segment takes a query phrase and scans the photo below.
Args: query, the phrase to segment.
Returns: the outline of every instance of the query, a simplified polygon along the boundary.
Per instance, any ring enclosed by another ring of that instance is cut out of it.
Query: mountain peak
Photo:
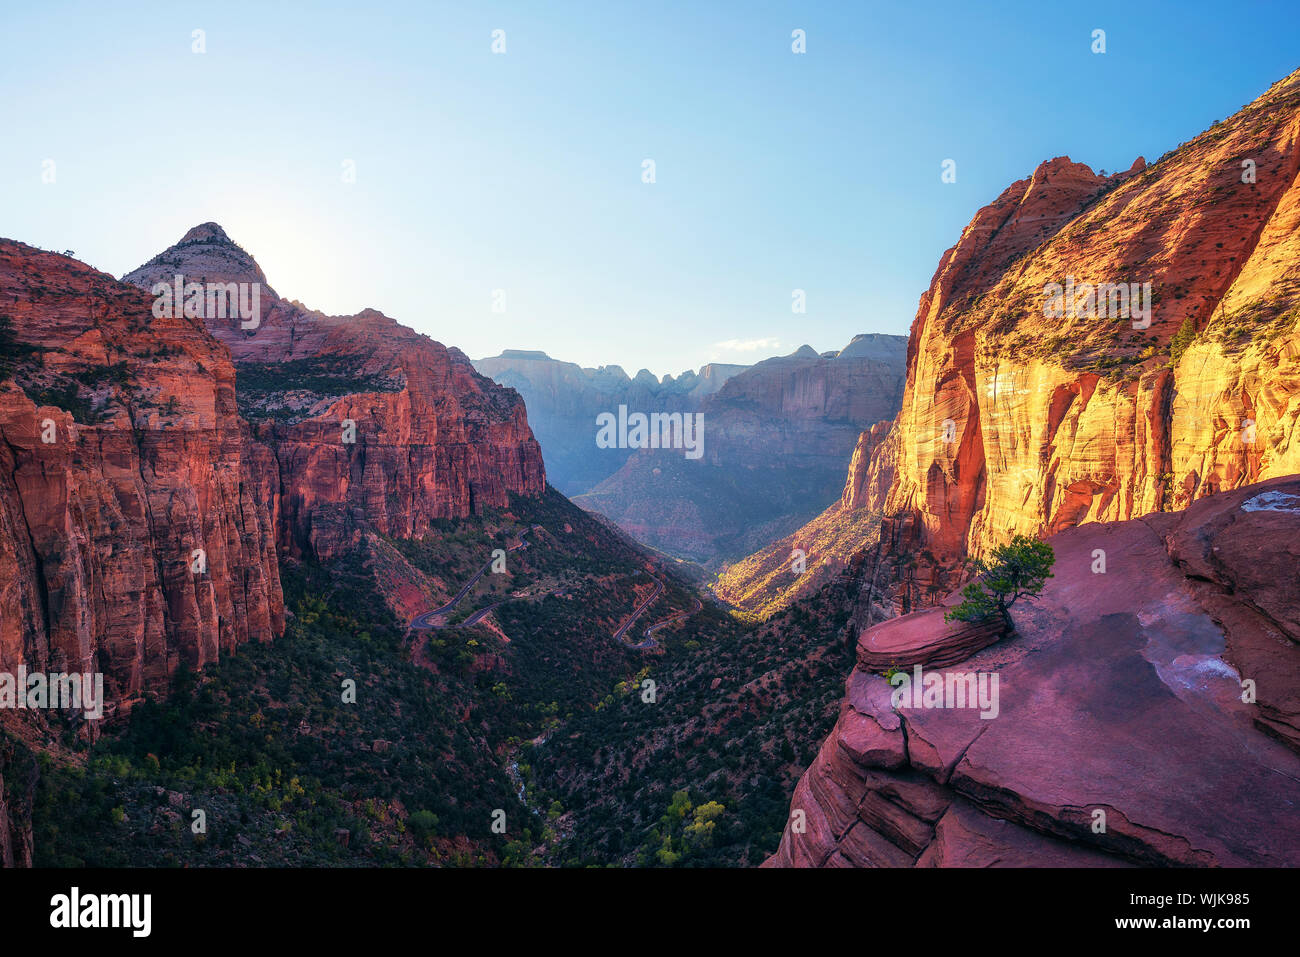
[[[253,256],[232,240],[217,222],[205,222],[190,229],[179,241],[138,268],[123,276],[122,280],[148,290],[157,282],[171,282],[178,273],[190,280],[205,282],[245,282],[261,285],[263,294],[273,299],[278,297],[268,283],[265,275]]]
[[[218,223],[212,222],[206,222],[193,227],[183,236],[178,245],[191,242],[208,241],[232,242],[228,235]]]

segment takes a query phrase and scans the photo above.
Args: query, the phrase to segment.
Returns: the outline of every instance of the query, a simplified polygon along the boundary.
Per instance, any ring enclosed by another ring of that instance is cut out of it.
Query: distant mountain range
[[[644,368],[631,378],[618,364],[585,369],[574,363],[557,360],[541,351],[506,350],[497,356],[473,361],[476,370],[501,385],[513,388],[524,398],[534,434],[542,446],[550,483],[569,497],[586,492],[617,471],[629,457],[627,449],[600,449],[595,442],[595,416],[623,405],[632,410],[672,412],[696,411],[705,397],[719,390],[729,378],[749,368],[744,365],[708,363],[697,372],[688,370],[676,378],[667,374],[661,380]]]
[[[644,369],[631,379],[617,365],[586,370],[538,352],[511,351],[473,363],[478,371],[521,392],[542,450],[549,479],[583,507],[607,515],[636,538],[668,554],[706,564],[742,557],[795,529],[839,497],[845,472],[861,432],[898,412],[905,381],[906,337],[871,334],[857,336],[842,350],[820,353],[806,345],[787,356],[771,358],[748,367],[717,364],[660,381]],[[676,449],[598,449],[596,417],[603,412],[616,413],[621,404],[630,411],[700,413],[703,417],[703,456],[693,461]]]

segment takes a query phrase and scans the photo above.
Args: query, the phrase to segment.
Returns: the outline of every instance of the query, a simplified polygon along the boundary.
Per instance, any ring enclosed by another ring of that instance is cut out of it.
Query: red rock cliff
[[[199,668],[245,640],[268,640],[284,628],[272,513],[267,507],[279,483],[268,449],[253,441],[236,408],[234,369],[227,350],[196,319],[155,319],[148,295],[74,260],[0,239],[0,316],[4,316],[5,370],[0,387],[0,670],[97,671],[104,673],[106,697],[112,705],[161,686],[181,663]]]
[[[1054,536],[1055,573],[1038,601],[1013,606],[1016,635],[993,644],[976,628],[946,625],[939,607],[876,624],[858,635],[858,664],[848,680],[839,720],[794,792],[786,832],[767,866],[1295,866],[1300,863],[1300,833],[1295,826],[1300,753],[1300,478],[1291,476],[1204,498],[1182,513],[1079,526]],[[962,707],[962,697],[891,701],[894,690],[882,675],[889,661],[911,676],[915,664],[953,688],[959,675],[998,676],[994,707]],[[1255,682],[1254,696],[1243,693],[1244,678]]]
[[[529,428],[523,402],[517,394],[476,373],[465,356],[403,326],[373,309],[348,317],[327,316],[281,298],[267,285],[261,268],[214,223],[194,228],[177,244],[124,278],[146,290],[179,274],[188,281],[261,283],[261,314],[256,328],[242,328],[248,320],[208,318],[209,329],[231,349],[239,376],[241,409],[255,424],[257,435],[275,451],[282,491],[275,505],[282,549],[328,559],[355,545],[366,528],[394,536],[421,536],[435,519],[463,517],[484,508],[506,506],[510,493],[541,494],[546,482],[540,449]]]
[[[895,471],[885,506],[891,535],[902,522],[911,530],[910,549],[930,551],[942,566],[1021,533],[1041,536],[1089,521],[1112,521],[1185,506],[1203,496],[1300,469],[1300,182],[1300,77],[1298,71],[1234,115],[1152,165],[1105,178],[1063,157],[1045,163],[977,214],[956,245],[944,254],[911,328],[905,398],[892,432],[897,451],[885,465]],[[1046,318],[1045,286],[1072,278],[1077,283],[1152,283],[1150,327],[1135,328],[1134,317]]]

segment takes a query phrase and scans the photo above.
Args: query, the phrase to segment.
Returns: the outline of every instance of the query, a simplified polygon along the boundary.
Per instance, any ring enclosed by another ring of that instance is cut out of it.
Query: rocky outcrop
[[[861,335],[839,352],[820,355],[806,345],[789,356],[768,359],[733,377],[700,404],[704,433],[703,456],[689,461],[680,452],[646,448],[630,456],[620,470],[577,500],[582,506],[605,514],[640,540],[668,553],[706,563],[742,557],[791,532],[833,503],[844,486],[844,471],[863,430],[896,414],[904,383],[904,350],[901,336]]]
[[[74,260],[0,239],[0,321],[5,327],[8,381],[0,383],[0,673],[27,670],[103,673],[108,710],[164,683],[179,666],[202,667],[246,640],[269,640],[284,628],[272,510],[278,479],[270,451],[252,439],[236,408],[235,375],[228,351],[195,319],[153,317],[150,296]]]
[[[697,412],[703,399],[719,390],[726,381],[748,367],[740,365],[712,363],[676,376],[666,375],[660,380],[643,368],[632,378],[618,365],[589,368],[550,358],[545,352],[529,350],[505,350],[501,355],[474,361],[474,368],[499,384],[517,390],[526,402],[530,424],[540,443],[551,483],[569,497],[585,493],[614,473],[629,459],[628,449],[600,448],[595,443],[597,415],[626,406],[630,411]]]
[[[909,546],[921,561],[946,569],[1016,534],[1050,534],[1088,521],[1114,521],[1185,506],[1203,496],[1300,469],[1300,182],[1300,72],[1276,84],[1258,100],[1147,168],[1140,159],[1128,172],[1105,177],[1063,157],[1045,163],[978,213],[940,263],[910,331],[906,393],[893,430],[892,479],[884,510],[894,524],[910,521]],[[1153,303],[1148,318],[1103,295],[1088,315],[1086,292],[1076,292],[1076,317],[1051,317],[1050,284],[1150,283]]]
[[[943,667],[960,662],[1004,637],[1004,624],[998,619],[979,623],[948,623],[944,619],[948,607],[936,607],[893,618],[864,632],[857,643],[857,664],[867,671],[883,671],[891,667],[906,669],[919,664],[928,667]]]
[[[1134,864],[1189,866],[1294,866],[1300,863],[1300,736],[1297,732],[1300,643],[1300,478],[1291,476],[1204,498],[1183,513],[1075,527],[1053,536],[1055,571],[1038,601],[1012,606],[1015,635],[957,661],[935,658],[949,631],[938,608],[875,626],[859,636],[859,664],[848,680],[839,720],[794,792],[789,823],[769,866],[1096,866]],[[997,694],[972,706],[959,697],[890,701],[894,689],[877,670],[883,643],[900,657],[914,649],[923,669],[956,690],[958,675],[982,675]]]
[[[147,290],[182,275],[187,281],[260,284],[261,315],[252,329],[240,317],[207,317],[210,332],[228,345],[236,364],[241,409],[253,423],[258,439],[274,451],[281,495],[266,500],[277,519],[280,547],[287,552],[329,559],[358,545],[368,531],[398,537],[423,536],[437,519],[456,518],[508,505],[510,493],[540,495],[547,483],[541,455],[519,396],[476,373],[467,358],[369,308],[356,316],[330,317],[279,297],[266,283],[261,268],[214,223],[193,228],[180,242],[123,278]]]
[[[893,436],[891,422],[881,421],[861,434],[849,465],[848,474],[840,500],[841,507],[848,510],[867,509],[874,511],[882,510],[894,479],[894,458],[898,446]]]

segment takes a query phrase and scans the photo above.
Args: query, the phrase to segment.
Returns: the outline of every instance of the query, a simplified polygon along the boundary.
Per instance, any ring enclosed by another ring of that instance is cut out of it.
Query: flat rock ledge
[[[857,658],[859,666],[868,671],[879,672],[891,667],[906,669],[918,664],[931,667],[945,667],[962,661],[999,640],[1006,633],[1003,623],[997,618],[977,624],[944,622],[943,617],[948,608],[940,606],[894,618],[865,630],[858,639]]]

